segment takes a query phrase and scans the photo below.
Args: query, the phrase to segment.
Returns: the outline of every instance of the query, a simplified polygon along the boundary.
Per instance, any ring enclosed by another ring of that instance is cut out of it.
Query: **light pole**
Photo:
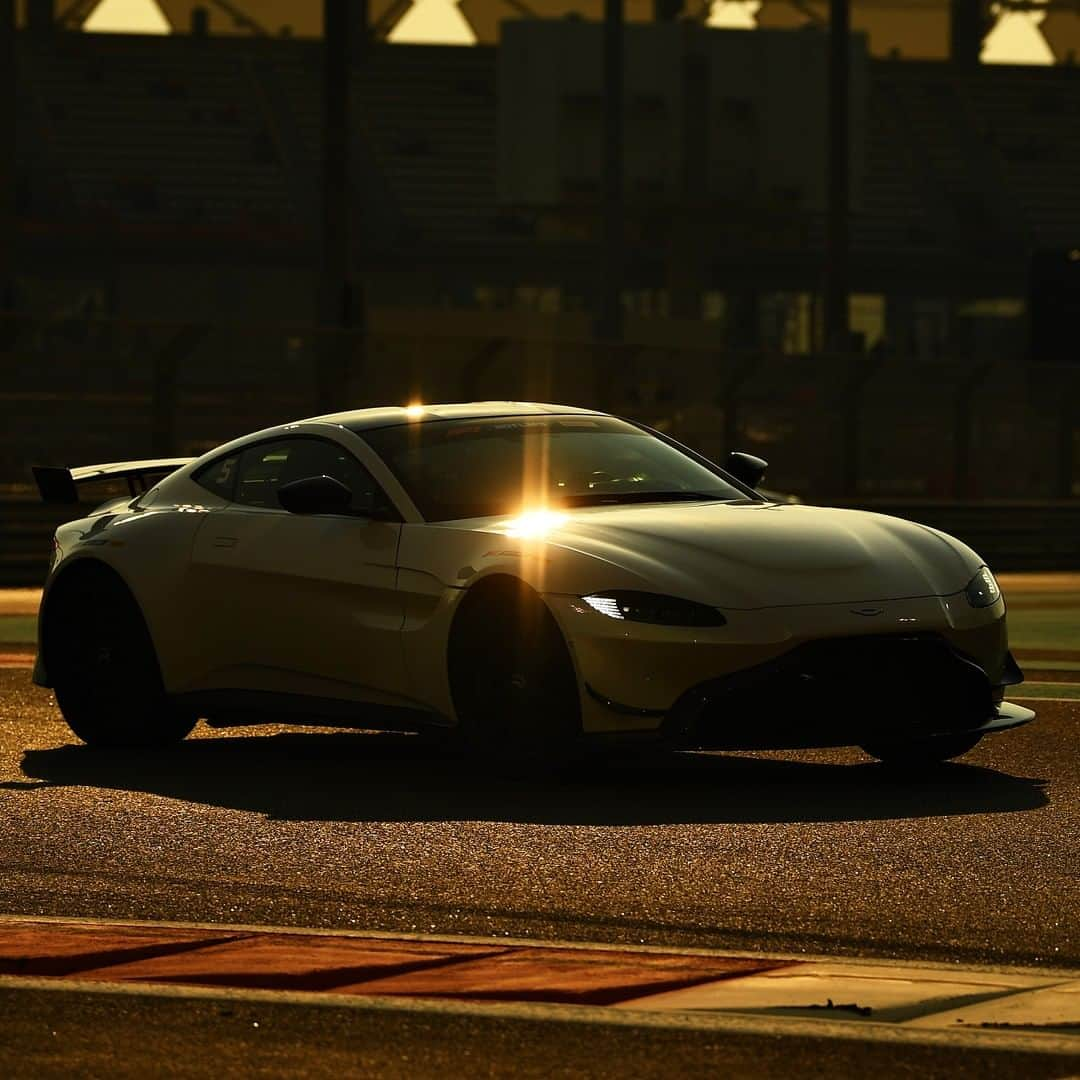
[[[624,29],[623,0],[605,0],[603,37],[604,137],[602,198],[602,238],[600,298],[597,314],[597,336],[603,340],[619,342],[623,334],[621,297],[624,251],[624,191],[623,174],[624,152],[623,112],[624,88]]]
[[[989,0],[950,0],[950,60],[958,66],[970,68],[979,66],[983,38],[993,24]]]
[[[363,361],[364,309],[362,286],[353,278],[353,215],[351,173],[350,73],[354,46],[354,23],[357,12],[354,0],[324,0],[323,57],[324,71],[322,161],[321,268],[319,291],[319,320],[326,331],[318,351],[318,398],[320,408],[331,411],[344,407],[351,360]],[[361,14],[366,16],[366,4],[361,5]]]
[[[0,89],[0,313],[9,312],[14,306],[14,292],[16,212],[16,107],[15,0],[0,0],[0,70],[4,75],[3,85]]]

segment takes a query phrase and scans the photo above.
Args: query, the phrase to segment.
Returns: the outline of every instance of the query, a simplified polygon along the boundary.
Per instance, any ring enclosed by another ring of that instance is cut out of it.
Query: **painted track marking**
[[[272,1002],[370,1010],[386,1009],[639,1026],[733,1031],[774,1036],[793,1035],[1033,1051],[1072,1056],[1080,1055],[1080,1040],[1059,1015],[1062,1003],[1080,1002],[1080,979],[1074,971],[815,958],[578,943],[194,924],[0,916],[0,988]],[[879,1007],[851,1011],[815,1001],[855,986]],[[1029,1022],[1017,1024],[986,1022],[999,1008],[1016,1017],[1018,1006]],[[361,959],[367,983],[336,984],[357,971],[349,961]],[[191,973],[207,974],[216,966],[220,977],[211,982],[186,981]],[[312,972],[329,972],[323,986],[303,985]],[[253,972],[274,979],[273,988],[243,978]],[[1047,1023],[1039,1021],[1045,1000],[1056,1002]],[[33,974],[29,968],[52,965],[53,975]],[[671,989],[648,993],[666,980]],[[406,990],[400,979],[420,979]],[[966,1024],[965,1009],[978,1010]]]

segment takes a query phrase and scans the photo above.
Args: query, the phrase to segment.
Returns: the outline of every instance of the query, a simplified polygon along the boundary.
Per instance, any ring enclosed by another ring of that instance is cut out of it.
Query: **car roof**
[[[462,419],[466,420],[518,416],[564,415],[570,414],[607,415],[598,411],[577,407],[543,403],[508,401],[479,402],[382,407],[347,411],[310,418],[309,422],[331,423],[345,427],[354,432],[386,427],[435,421]]]

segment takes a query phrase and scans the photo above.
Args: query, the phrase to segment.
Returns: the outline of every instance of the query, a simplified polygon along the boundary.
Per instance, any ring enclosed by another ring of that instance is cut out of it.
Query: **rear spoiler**
[[[126,479],[130,493],[134,497],[146,491],[155,482],[195,460],[191,457],[120,462],[70,468],[54,466],[32,466],[32,472],[43,500],[48,503],[78,503],[78,486],[102,480]]]

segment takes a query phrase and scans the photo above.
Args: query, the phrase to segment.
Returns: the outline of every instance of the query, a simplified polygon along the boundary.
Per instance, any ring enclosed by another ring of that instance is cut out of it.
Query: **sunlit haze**
[[[171,27],[155,0],[102,0],[83,24],[83,29],[88,32],[112,33],[171,34]]]
[[[390,42],[405,44],[475,45],[476,37],[455,0],[416,0],[389,35]],[[1053,64],[1054,57],[1038,26],[1047,15],[1037,12],[1004,12],[984,43],[982,58],[985,63]],[[85,22],[84,29],[89,32],[159,34],[170,33],[170,26],[155,0],[102,0]],[[716,28],[749,30],[754,28],[762,0],[714,0],[706,24]]]
[[[711,27],[730,29],[754,29],[756,22],[756,16],[761,6],[761,0],[717,0],[712,5],[706,24]]]
[[[1050,65],[1054,63],[1054,57],[1039,27],[1047,15],[1043,12],[1009,12],[1001,15],[996,25],[984,42],[981,58],[986,63],[1014,63]]]
[[[470,45],[475,44],[475,35],[454,0],[417,0],[388,36],[389,42],[405,44],[437,44]]]

